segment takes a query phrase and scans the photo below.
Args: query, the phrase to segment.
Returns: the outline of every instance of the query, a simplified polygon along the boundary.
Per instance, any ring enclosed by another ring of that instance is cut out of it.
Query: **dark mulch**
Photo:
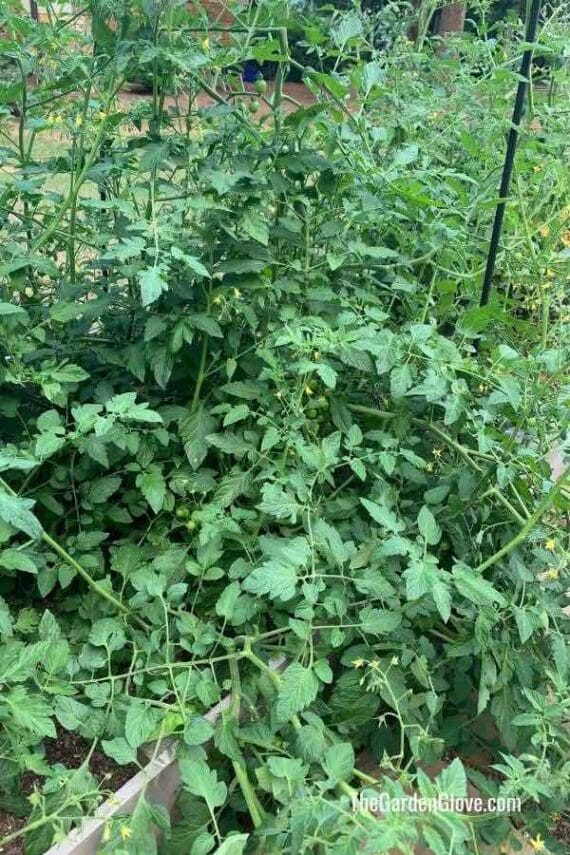
[[[27,824],[27,820],[25,817],[17,817],[0,810],[0,840],[1,840],[17,831]],[[10,843],[0,847],[0,852],[3,855],[24,855],[25,851],[22,838],[18,838]]]
[[[557,818],[555,826],[552,832],[553,836],[558,840],[567,844],[569,853],[570,851],[570,813],[565,813]]]
[[[83,762],[92,744],[75,733],[58,729],[58,738],[44,741],[46,762],[50,764],[60,763],[70,769],[78,768]],[[139,770],[133,765],[119,766],[102,752],[96,749],[90,757],[89,768],[91,772],[103,786],[104,790],[116,791]]]
[[[86,757],[91,746],[90,742],[74,733],[59,729],[57,739],[48,739],[44,741],[45,759],[50,764],[60,763],[69,769],[79,768]],[[129,780],[138,770],[136,766],[119,766],[99,750],[92,752],[89,763],[89,769],[102,786],[102,790],[115,792]],[[24,827],[27,823],[27,818],[15,816],[0,809],[0,841]],[[0,855],[25,855],[25,844],[22,836],[3,846],[0,845]],[[28,796],[36,787],[41,787],[42,778],[32,773],[26,773],[22,780],[22,792]]]

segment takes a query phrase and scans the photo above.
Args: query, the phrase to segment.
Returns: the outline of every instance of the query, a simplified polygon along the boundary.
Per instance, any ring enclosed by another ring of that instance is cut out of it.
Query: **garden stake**
[[[492,281],[503,223],[519,133],[533,51],[532,43],[535,41],[540,11],[541,0],[532,0],[525,37],[528,46],[524,51],[519,72],[520,76],[513,111],[499,193],[499,201],[496,209],[479,306],[484,307],[488,303],[492,286]],[[479,351],[480,337],[475,340],[475,352]]]

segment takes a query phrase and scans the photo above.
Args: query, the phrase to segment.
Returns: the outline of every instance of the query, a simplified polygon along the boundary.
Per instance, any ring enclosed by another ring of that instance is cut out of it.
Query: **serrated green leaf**
[[[196,411],[190,413],[182,419],[179,425],[179,432],[184,444],[184,450],[191,466],[194,470],[198,469],[208,452],[209,446],[205,438],[212,433],[216,426],[216,421],[206,410],[201,404]]]
[[[302,507],[290,493],[285,491],[281,485],[276,483],[270,483],[263,486],[262,491],[262,501],[258,507],[262,512],[274,517],[295,523],[298,515],[301,511]]]
[[[30,538],[37,539],[41,537],[43,529],[39,521],[31,511],[35,504],[34,500],[11,495],[0,491],[0,519],[17,529],[27,534]]]
[[[225,416],[223,422],[223,426],[227,427],[245,419],[249,416],[250,410],[248,406],[243,404],[232,407]]]
[[[294,567],[271,560],[255,570],[243,581],[243,589],[254,594],[268,594],[273,599],[289,600],[295,595],[297,579],[297,575]]]
[[[464,798],[467,794],[467,781],[465,769],[460,759],[456,757],[448,766],[441,771],[437,777],[436,782],[439,792],[447,797]]]
[[[405,527],[404,523],[398,519],[394,512],[384,506],[380,505],[362,497],[360,501],[374,520],[384,529],[390,532],[395,533],[402,531]]]
[[[210,278],[211,275],[205,266],[195,257],[184,252],[174,245],[171,249],[171,253],[174,258],[183,262],[192,272],[201,277]]]
[[[210,723],[202,716],[191,716],[185,723],[183,736],[184,742],[188,745],[195,746],[203,744],[212,738],[214,734],[214,729]]]
[[[141,701],[132,700],[129,705],[127,712],[125,723],[125,736],[127,741],[132,748],[138,748],[144,743],[149,740],[155,729],[156,721],[154,710]]]
[[[235,833],[225,839],[212,855],[243,855],[248,840],[250,835],[246,834]]]
[[[330,747],[325,751],[324,760],[324,768],[331,781],[336,784],[342,781],[348,781],[352,778],[355,761],[354,749],[350,743],[345,742],[336,744]]]
[[[10,570],[15,570],[36,575],[38,571],[36,564],[27,554],[16,549],[5,549],[0,554],[0,566],[4,567]]]
[[[19,316],[27,320],[28,315],[25,309],[21,306],[11,303],[4,302],[0,302],[0,316],[4,317],[11,316]]]
[[[452,600],[448,585],[441,581],[438,577],[433,577],[431,591],[437,610],[445,624],[449,620],[451,613],[451,604]]]
[[[390,611],[386,609],[369,608],[362,611],[360,616],[362,621],[361,629],[364,633],[369,634],[381,635],[391,633],[400,625],[402,618],[401,613],[394,611]]]
[[[164,292],[168,290],[168,285],[162,275],[162,270],[158,267],[152,267],[141,271],[137,274],[140,284],[141,300],[143,308],[155,302],[160,296]]]
[[[505,604],[505,600],[502,594],[496,590],[490,582],[470,568],[464,565],[456,565],[453,570],[453,581],[459,593],[472,603],[476,605],[484,606],[496,603],[501,606]]]
[[[39,461],[32,457],[25,457],[15,452],[14,453],[7,451],[5,448],[0,450],[0,472],[12,469],[25,471],[33,468],[39,464]]]
[[[9,608],[5,600],[0,595],[0,635],[8,637],[12,636],[13,623]]]
[[[136,479],[136,484],[140,489],[148,503],[156,515],[162,509],[166,493],[166,484],[161,470],[158,467],[154,466],[144,472],[138,475]]]
[[[225,803],[227,795],[227,788],[224,782],[218,781],[216,770],[211,770],[203,760],[194,760],[184,755],[179,761],[180,774],[185,788],[191,793],[204,800],[211,811]]]
[[[136,750],[122,737],[117,737],[111,740],[103,740],[101,744],[104,752],[115,761],[118,765],[125,765],[137,762],[137,757]]]
[[[438,543],[441,538],[441,530],[429,508],[425,504],[420,510],[417,521],[420,532],[426,542],[430,545],[434,545]]]
[[[293,663],[286,669],[281,678],[278,695],[277,706],[277,714],[280,720],[285,721],[295,714],[309,707],[316,698],[319,688],[319,681],[312,670],[304,667],[299,663]]]
[[[9,707],[13,721],[17,726],[29,731],[37,736],[56,738],[57,734],[52,718],[52,710],[48,703],[38,695],[30,694],[28,690],[22,686],[17,686],[10,691],[2,694],[2,701]]]
[[[406,595],[408,600],[415,600],[428,593],[437,577],[436,569],[432,563],[427,559],[418,559],[411,562],[403,574],[406,581]]]
[[[49,642],[43,641],[27,645],[14,641],[3,645],[0,649],[0,684],[23,682],[33,676],[39,663],[45,658],[49,647]],[[21,612],[16,627],[21,631],[23,627]]]

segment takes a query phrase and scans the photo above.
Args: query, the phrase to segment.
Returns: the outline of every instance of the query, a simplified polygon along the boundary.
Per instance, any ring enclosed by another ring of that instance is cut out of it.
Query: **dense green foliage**
[[[281,86],[289,65],[284,10],[260,4],[226,42],[212,31],[207,42],[191,14],[146,0],[136,9],[118,2],[93,4],[99,45],[63,20],[41,25],[6,13],[4,49],[20,68],[20,79],[4,91],[0,119],[0,359],[0,796],[2,807],[31,810],[26,853],[40,855],[104,794],[85,766],[76,771],[45,763],[43,744],[60,728],[78,732],[121,764],[137,762],[137,749],[152,738],[177,736],[184,791],[167,852],[411,853],[420,839],[436,855],[460,855],[508,840],[513,821],[547,837],[549,813],[569,803],[568,490],[552,475],[548,455],[567,441],[570,199],[566,70],[557,61],[527,110],[492,301],[480,310],[478,296],[521,48],[519,33],[418,48],[393,26],[389,51],[377,53],[368,17],[348,11],[326,32],[315,25],[306,37],[328,61],[302,72],[316,103],[297,109]],[[481,794],[521,796],[524,814],[476,821],[454,814],[376,817],[350,811],[350,799],[363,782],[384,791],[464,794],[468,757],[485,749],[489,769],[467,769]],[[157,845],[150,826],[168,827],[164,813],[142,799],[133,818],[108,828],[102,851],[151,854]],[[224,71],[251,57],[279,65],[275,89],[247,94]],[[567,48],[568,22],[559,12],[543,27],[541,53],[559,59]],[[153,78],[151,99],[119,97],[124,82],[143,75]],[[118,23],[145,15],[149,41],[132,41]],[[25,768],[45,779],[27,803],[18,789]],[[212,728],[200,716],[229,692],[232,704]],[[441,758],[446,769],[432,783],[420,769]],[[378,763],[372,777],[358,770],[363,752]],[[268,667],[279,656],[287,657],[280,672]]]

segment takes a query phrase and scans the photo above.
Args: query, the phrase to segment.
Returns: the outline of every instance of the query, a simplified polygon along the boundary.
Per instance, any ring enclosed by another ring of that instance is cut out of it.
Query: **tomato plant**
[[[179,822],[163,844],[167,852],[411,852],[420,841],[437,855],[505,843],[516,825],[547,837],[549,813],[568,805],[568,469],[564,467],[570,397],[567,374],[569,219],[567,69],[553,61],[547,86],[536,87],[525,122],[491,304],[480,309],[478,301],[521,44],[514,29],[415,46],[391,9],[373,16],[353,10],[305,24],[311,67],[290,56],[287,34],[290,10],[278,3],[238,10],[229,35],[180,3],[92,3],[92,32],[66,16],[38,24],[4,11],[5,53],[19,68],[19,79],[2,90],[0,324],[0,634],[1,804],[21,803],[20,775],[31,768],[44,780],[30,797],[26,853],[42,853],[102,796],[86,767],[64,772],[45,762],[44,745],[60,729],[79,733],[120,764],[137,763],[137,749],[150,740],[176,736],[183,787]],[[464,795],[468,777],[485,796],[519,796],[523,813],[475,820],[462,814],[372,815],[349,807],[358,789]],[[153,852],[157,845],[152,826],[168,829],[168,817],[144,798],[128,823],[108,825],[101,851]],[[568,18],[558,11],[542,27],[541,52],[558,59],[567,50]],[[245,91],[235,71],[248,59],[276,64],[276,81]],[[302,76],[311,103],[300,105],[286,82],[290,67]],[[231,704],[213,728],[201,716],[228,693]],[[126,95],[129,80],[150,80],[150,97]],[[484,746],[488,766],[476,769],[468,759]],[[444,768],[432,782],[421,770],[438,760]]]

